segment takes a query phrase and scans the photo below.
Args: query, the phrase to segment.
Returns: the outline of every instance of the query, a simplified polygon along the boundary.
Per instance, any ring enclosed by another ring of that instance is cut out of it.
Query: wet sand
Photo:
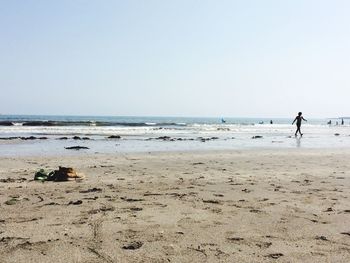
[[[293,150],[260,150],[162,153],[47,157],[0,158],[0,262],[180,262],[350,262],[350,150],[342,149],[315,150],[297,149]],[[57,169],[59,166],[70,166],[85,174],[86,180],[67,182],[40,182],[32,180],[38,168]]]

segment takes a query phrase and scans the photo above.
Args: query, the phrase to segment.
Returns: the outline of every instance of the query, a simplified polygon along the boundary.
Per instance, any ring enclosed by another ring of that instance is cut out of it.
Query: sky
[[[350,116],[350,1],[300,0],[255,0],[236,1],[232,0],[172,0],[123,1],[63,0],[57,1],[35,0],[0,0],[0,113],[5,114],[154,116],[243,117],[294,117],[299,110],[308,118]]]

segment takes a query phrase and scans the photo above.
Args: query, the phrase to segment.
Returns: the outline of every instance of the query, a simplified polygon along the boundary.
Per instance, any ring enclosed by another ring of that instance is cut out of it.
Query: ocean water
[[[350,147],[350,120],[346,118],[343,126],[340,119],[332,119],[332,126],[326,123],[331,119],[310,119],[302,125],[303,138],[294,138],[295,126],[291,125],[293,119],[255,118],[224,118],[225,122],[220,118],[146,117],[81,116],[56,116],[0,115],[0,156],[39,155],[110,153],[164,151],[226,150],[264,148],[317,148]],[[75,151],[64,149],[70,146],[84,146],[90,149]],[[31,136],[38,137],[46,137],[46,139],[23,140]],[[110,135],[119,135],[121,139],[109,139]],[[85,140],[74,140],[73,136],[86,137]],[[63,137],[68,137],[64,140],[59,139]],[[271,119],[274,124],[269,124]],[[14,137],[9,141],[8,137]],[[254,139],[255,135],[260,137]]]

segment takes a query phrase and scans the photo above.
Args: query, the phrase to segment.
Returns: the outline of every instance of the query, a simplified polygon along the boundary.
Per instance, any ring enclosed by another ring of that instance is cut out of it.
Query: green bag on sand
[[[53,172],[51,172],[49,173],[44,170],[45,169],[41,169],[35,173],[34,180],[47,181],[49,181],[53,179],[52,176],[53,176]]]

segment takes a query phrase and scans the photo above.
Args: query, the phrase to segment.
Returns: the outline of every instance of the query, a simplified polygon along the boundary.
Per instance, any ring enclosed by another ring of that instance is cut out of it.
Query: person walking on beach
[[[297,129],[295,133],[295,135],[296,137],[298,132],[299,132],[301,137],[304,135],[302,134],[300,129],[302,121],[302,120],[307,121],[307,120],[303,118],[302,113],[303,112],[299,112],[295,119],[294,120],[292,124],[292,125],[296,122]]]

